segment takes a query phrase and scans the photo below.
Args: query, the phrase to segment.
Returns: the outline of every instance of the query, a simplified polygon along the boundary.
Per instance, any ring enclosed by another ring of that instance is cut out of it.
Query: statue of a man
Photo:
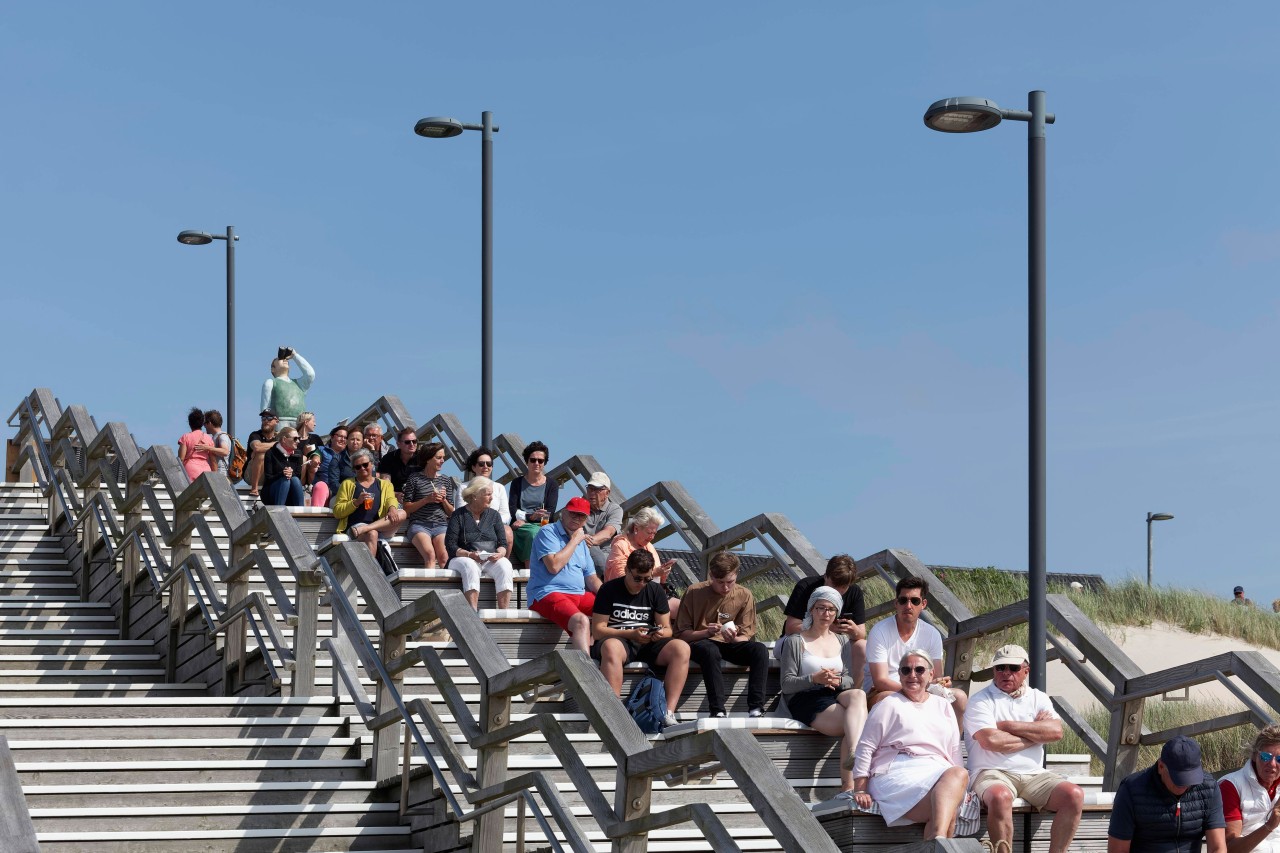
[[[272,360],[270,368],[272,377],[264,382],[261,397],[261,409],[274,411],[280,418],[279,427],[296,425],[296,419],[305,409],[305,395],[315,378],[315,371],[306,360],[291,347],[280,347],[276,358]],[[295,360],[302,373],[296,380],[289,378],[290,362]]]

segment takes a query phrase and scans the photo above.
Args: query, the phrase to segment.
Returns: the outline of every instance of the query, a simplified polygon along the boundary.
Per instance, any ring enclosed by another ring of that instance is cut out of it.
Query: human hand
[[[290,466],[286,466],[282,471],[282,476],[287,479],[292,478],[293,474],[293,468]]]
[[[872,803],[872,799],[868,791],[857,791],[854,796],[854,801],[859,807],[864,809],[870,807]]]
[[[1277,804],[1269,813],[1265,823],[1268,830],[1271,831],[1280,826],[1280,804]]]
[[[724,640],[731,641],[736,638],[739,629],[734,622],[731,621],[719,627],[719,631]]]
[[[833,624],[831,629],[832,633],[844,635],[853,634],[856,630],[856,624],[850,619],[841,617],[837,619]]]
[[[940,685],[940,686],[949,688],[952,683],[952,679],[948,676],[941,676],[933,679],[933,683]]]
[[[650,642],[650,636],[648,630],[645,626],[637,626],[637,627],[630,629],[631,639],[635,642],[645,644]]]
[[[1051,711],[1046,709],[1038,712],[1034,720],[1036,722],[1053,719],[1057,716]]]

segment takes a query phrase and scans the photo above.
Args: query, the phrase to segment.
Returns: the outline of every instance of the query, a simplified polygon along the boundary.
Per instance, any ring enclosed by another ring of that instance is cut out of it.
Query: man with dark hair
[[[747,699],[750,718],[763,716],[769,657],[768,647],[754,639],[756,631],[754,597],[750,590],[737,584],[740,559],[731,552],[719,552],[710,561],[707,580],[692,585],[686,592],[676,617],[676,636],[690,644],[692,658],[701,668],[711,718],[725,717],[725,690],[721,665],[722,660],[749,667]]]
[[[1208,853],[1227,853],[1223,804],[1218,785],[1202,768],[1200,747],[1197,742],[1181,734],[1166,742],[1155,765],[1131,775],[1121,782],[1115,794],[1108,832],[1108,853],[1177,853],[1181,851],[1200,851],[1202,838],[1207,843]]]
[[[897,582],[894,619],[885,619],[875,625],[868,634],[866,648],[868,672],[864,682],[871,706],[890,693],[901,692],[901,684],[897,679],[896,663],[911,649],[922,649],[929,652],[934,664],[934,679],[928,690],[953,702],[956,719],[961,721],[967,702],[967,695],[957,688],[951,688],[951,679],[943,674],[943,646],[940,631],[920,618],[927,606],[928,582],[923,578],[907,576]]]
[[[261,428],[250,433],[247,444],[250,456],[246,480],[250,486],[249,496],[256,498],[260,496],[259,489],[266,453],[279,442],[276,430],[281,420],[271,408],[265,408],[260,412]]]
[[[672,638],[669,609],[666,593],[659,584],[653,582],[654,559],[647,550],[636,550],[629,555],[624,576],[601,584],[596,594],[591,619],[591,633],[594,641],[591,652],[616,695],[620,697],[624,665],[632,661],[665,668],[663,680],[667,698],[667,708],[664,725],[669,727],[678,723],[676,709],[687,678],[690,655],[689,645],[681,640]],[[566,507],[570,506],[582,498],[574,498]]]
[[[856,680],[865,668],[867,630],[865,624],[865,604],[863,592],[856,582],[856,561],[846,553],[830,557],[823,576],[804,578],[797,582],[784,608],[785,619],[782,637],[801,632],[810,596],[820,586],[830,586],[843,596],[843,606],[831,628],[832,633],[848,635],[849,669]],[[776,654],[781,642],[780,638],[774,649]]]
[[[397,450],[383,455],[377,465],[377,471],[380,478],[390,480],[398,499],[402,499],[404,486],[410,474],[422,467],[413,463],[418,444],[416,429],[409,427],[399,430],[397,441]]]

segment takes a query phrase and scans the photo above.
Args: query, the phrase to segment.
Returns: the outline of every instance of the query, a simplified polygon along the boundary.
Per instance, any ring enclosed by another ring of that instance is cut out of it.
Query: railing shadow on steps
[[[1104,767],[1103,790],[1113,791],[1126,776],[1138,770],[1140,746],[1160,745],[1178,735],[1193,736],[1249,723],[1261,728],[1280,719],[1280,671],[1265,656],[1253,651],[1230,652],[1147,674],[1066,595],[1052,594],[1047,597],[1049,660],[1059,660],[1089,691],[1110,716],[1107,738],[1103,738],[1063,696],[1050,697],[1058,713]],[[889,549],[857,561],[859,579],[878,575],[892,587],[903,576],[923,577],[930,585],[928,616],[943,632],[947,673],[960,688],[969,690],[971,681],[991,681],[991,669],[975,669],[974,647],[980,638],[1028,621],[1027,599],[975,616],[942,582],[909,551]],[[1246,709],[1190,724],[1154,732],[1143,726],[1146,700],[1215,680],[1233,694]],[[891,610],[891,602],[868,609],[868,618]],[[1261,699],[1261,703],[1230,678],[1234,676]]]
[[[228,659],[245,653],[244,616],[255,618],[247,607],[249,568],[274,569],[258,544],[269,540],[277,544],[297,587],[290,685],[293,695],[313,695],[320,595],[326,584],[337,630],[326,644],[342,681],[374,736],[373,775],[378,782],[410,777],[408,755],[396,771],[403,733],[431,769],[433,779],[459,821],[474,820],[473,849],[491,851],[503,843],[503,805],[517,797],[531,808],[552,847],[562,849],[531,793],[537,791],[572,850],[594,849],[546,775],[538,772],[507,778],[508,741],[538,728],[575,781],[594,819],[617,851],[643,851],[649,831],[691,821],[718,851],[740,849],[710,806],[694,804],[655,814],[650,811],[650,779],[715,759],[739,786],[785,850],[836,850],[834,843],[749,732],[702,732],[652,747],[614,695],[597,667],[581,652],[554,652],[513,669],[484,625],[459,593],[432,593],[404,607],[366,548],[347,542],[334,543],[318,557],[285,507],[265,507],[248,516],[226,479],[207,473],[190,484],[168,447],[154,447],[141,454],[123,425],[110,423],[100,433],[82,409],[74,406],[56,420],[46,443],[38,431],[51,415],[52,395],[40,388],[18,408],[21,440],[36,449],[21,459],[53,473],[65,466],[87,496],[82,503],[71,488],[61,497],[56,472],[46,478],[52,528],[63,528],[72,510],[86,555],[108,536],[112,550],[124,550],[126,567],[155,542],[153,536],[121,536],[115,522],[98,524],[94,513],[81,513],[86,504],[111,508],[100,496],[102,483],[120,457],[128,465],[129,481],[123,495],[112,481],[108,489],[130,532],[138,527],[153,479],[172,496],[174,519],[169,525],[157,501],[148,505],[170,553],[169,588],[168,620],[171,655],[188,614],[187,567],[199,578],[209,577],[191,551],[192,532],[208,533],[199,509],[206,500],[229,534],[229,556],[217,567],[228,604],[220,612],[237,620],[236,629],[222,621]],[[616,810],[610,808],[558,722],[548,713],[510,724],[511,696],[550,680],[571,686],[596,732],[620,765]],[[432,619],[448,627],[481,686],[480,721],[471,715],[436,652],[427,646],[405,655],[406,635]],[[471,775],[433,707],[421,700],[406,704],[398,688],[406,669],[421,662],[446,689],[449,705],[470,745],[479,751],[477,774]],[[379,621],[380,639],[376,646],[361,624],[353,603],[357,590]],[[376,684],[376,703],[364,700],[355,661]],[[73,467],[73,440],[89,451],[84,469]],[[450,786],[457,785],[475,808],[464,813]],[[442,751],[452,783],[431,752],[430,744]],[[47,444],[58,449],[52,457],[38,449]],[[218,553],[210,531],[205,548]],[[277,608],[288,596],[276,594]]]

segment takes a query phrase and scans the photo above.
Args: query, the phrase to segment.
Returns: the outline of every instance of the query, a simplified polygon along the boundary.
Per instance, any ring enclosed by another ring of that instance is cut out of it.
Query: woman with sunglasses
[[[452,477],[440,474],[447,457],[443,443],[431,442],[420,447],[417,456],[422,469],[410,475],[405,483],[403,491],[404,508],[409,514],[409,526],[405,535],[420,553],[427,569],[446,566],[448,559],[445,538],[449,519],[459,502],[456,492],[456,484]]]
[[[820,586],[811,593],[800,632],[787,636],[782,642],[779,655],[782,693],[790,716],[823,734],[842,737],[840,746],[841,788],[838,799],[851,800],[853,796],[852,756],[867,717],[865,692],[857,688],[848,667],[844,649],[849,640],[848,635],[833,633],[832,628],[843,605],[843,597],[835,588]]]
[[[903,655],[896,668],[902,691],[892,693],[872,708],[854,756],[853,804],[865,809],[876,803],[888,826],[924,823],[923,839],[954,836],[957,816],[965,795],[969,777],[961,755],[958,725],[951,702],[927,691],[935,674],[930,651],[915,648]]]
[[[473,478],[482,477],[490,480],[491,495],[489,507],[497,512],[504,526],[508,555],[511,551],[513,537],[508,495],[505,486],[494,479],[494,454],[486,448],[480,447],[471,453],[466,462],[462,490],[465,491],[466,486]]]
[[[512,559],[519,564],[527,564],[535,537],[542,526],[553,521],[558,498],[558,484],[546,476],[549,453],[547,446],[539,441],[533,441],[525,447],[522,454],[527,472],[512,483],[509,501],[510,522],[513,532]]]
[[[298,433],[295,427],[286,427],[279,433],[279,441],[265,453],[263,468],[265,505],[288,506],[305,506],[305,495],[302,483],[303,461],[298,451]]]
[[[346,449],[347,439],[347,427],[340,425],[333,428],[329,435],[328,445],[317,447],[309,458],[309,483],[311,487],[311,497],[310,506],[315,507],[326,507],[335,490],[329,486],[329,474],[336,461]],[[318,455],[319,463],[312,469],[310,464]]]
[[[390,536],[405,518],[405,514],[396,499],[391,482],[375,477],[373,455],[367,450],[361,449],[350,458],[354,476],[341,482],[334,499],[333,513],[338,522],[337,531],[365,543],[376,560],[379,536]]]

